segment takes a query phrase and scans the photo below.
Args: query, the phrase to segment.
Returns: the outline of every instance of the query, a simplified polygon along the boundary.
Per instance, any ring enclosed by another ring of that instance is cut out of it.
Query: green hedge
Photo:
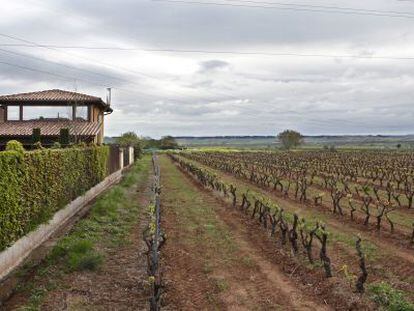
[[[109,155],[109,147],[89,147],[85,148],[74,148],[53,150],[49,149],[27,152],[5,151],[0,153],[0,251],[4,249],[39,225],[51,219],[55,212],[62,208],[74,199],[81,195],[104,179],[108,174],[107,162]]]

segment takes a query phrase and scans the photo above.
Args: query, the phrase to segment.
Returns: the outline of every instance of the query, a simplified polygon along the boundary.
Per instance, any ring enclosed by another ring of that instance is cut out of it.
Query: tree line
[[[120,145],[121,147],[132,146],[134,147],[135,155],[138,157],[140,157],[144,150],[152,150],[157,149],[166,150],[179,149],[179,146],[174,137],[170,136],[165,136],[160,139],[155,139],[147,137],[142,137],[138,136],[135,132],[127,132],[116,138],[115,143]]]

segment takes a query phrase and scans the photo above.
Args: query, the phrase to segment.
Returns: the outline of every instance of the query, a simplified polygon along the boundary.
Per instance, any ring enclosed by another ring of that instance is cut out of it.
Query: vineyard
[[[290,263],[295,267],[286,268],[290,274],[298,274],[299,283],[318,285],[307,289],[308,293],[336,309],[376,309],[380,307],[392,310],[413,310],[414,292],[414,153],[401,153],[360,151],[344,152],[315,151],[311,152],[244,152],[195,151],[170,154],[170,158],[189,178],[223,202],[229,212],[238,211],[233,216],[245,223],[253,222],[256,226],[251,233],[254,239],[270,239],[271,252],[277,253],[281,262]]]
[[[0,310],[96,310],[129,310],[377,310],[414,311],[414,208],[412,190],[414,186],[414,154],[399,152],[357,152],[307,151],[287,152],[195,151],[170,151],[150,157],[146,155],[125,171],[122,181],[91,203],[89,212],[78,217],[59,234],[49,240],[41,251],[45,257],[37,262],[35,257],[23,265],[10,280],[19,285],[10,295],[6,285],[0,286],[0,294],[9,295],[0,305]]]

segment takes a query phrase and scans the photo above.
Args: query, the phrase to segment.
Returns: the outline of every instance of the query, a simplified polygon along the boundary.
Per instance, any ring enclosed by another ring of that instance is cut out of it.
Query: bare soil
[[[320,286],[321,275],[317,272],[304,283],[300,274],[308,272],[301,269],[300,265],[288,259],[289,255],[276,251],[275,242],[268,239],[266,233],[259,230],[257,224],[243,217],[207,191],[198,187],[194,181],[180,171],[165,157],[161,157],[163,227],[166,232],[168,240],[163,252],[164,279],[166,280],[166,290],[163,303],[167,310],[329,310],[337,309],[335,304],[328,305],[323,298],[326,288]]]

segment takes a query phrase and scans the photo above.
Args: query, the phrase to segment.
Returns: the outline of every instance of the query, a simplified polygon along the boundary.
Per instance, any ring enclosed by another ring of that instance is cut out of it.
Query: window
[[[16,121],[14,120],[19,120],[20,111],[20,107],[18,106],[8,106],[7,109],[7,120]]]
[[[54,119],[70,120],[72,117],[72,107],[68,106],[62,106],[56,107],[48,106],[25,106],[23,113],[23,120],[38,120],[49,119],[56,120]]]
[[[76,109],[76,114],[77,120],[81,120],[86,121],[88,120],[88,107],[86,106],[77,106]]]

